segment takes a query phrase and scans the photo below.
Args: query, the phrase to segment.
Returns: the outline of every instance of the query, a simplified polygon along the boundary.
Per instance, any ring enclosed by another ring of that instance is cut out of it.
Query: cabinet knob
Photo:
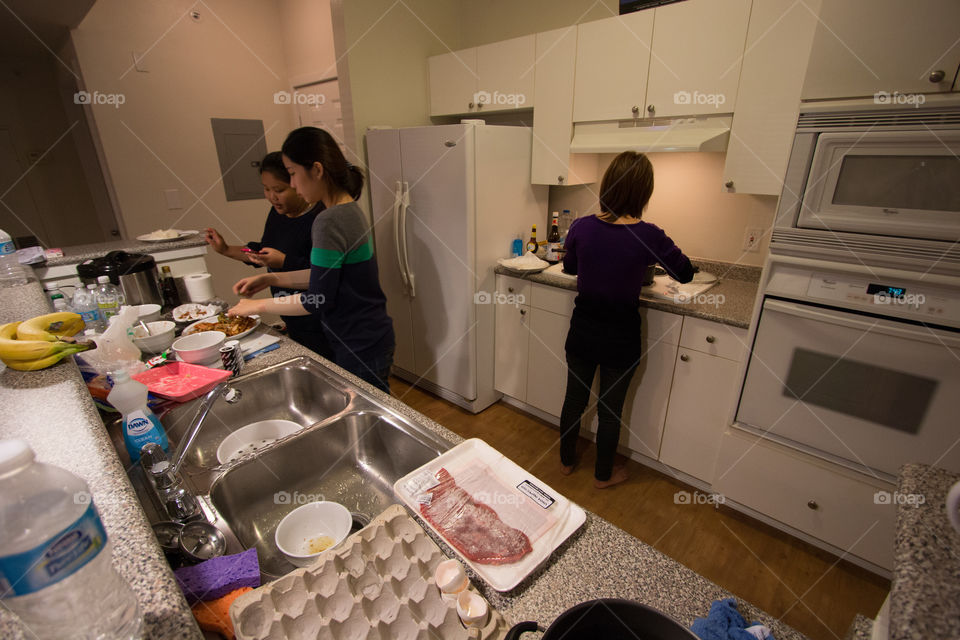
[[[514,288],[512,287],[508,287],[508,292],[510,293],[514,293]]]
[[[711,344],[715,343],[716,339],[714,336],[710,335],[709,335],[705,337],[706,341],[706,342]]]
[[[634,115],[636,116],[639,114],[640,110],[639,106],[635,105],[634,105],[631,110]]]
[[[930,73],[929,78],[930,83],[939,83],[943,81],[946,75],[943,70],[935,70]]]
[[[559,174],[557,180],[558,184],[563,184],[564,182],[564,176],[560,175]]]
[[[689,359],[689,355],[685,354],[682,354],[680,357],[681,361],[686,362],[688,362],[690,358]]]
[[[814,500],[809,500],[807,503],[808,508],[812,510],[817,510],[820,508],[819,507],[818,503]]]
[[[526,311],[525,309],[521,309],[520,311],[520,315],[526,315]]]
[[[735,184],[733,180],[729,180],[724,183],[724,186],[728,189],[733,189]]]
[[[647,112],[651,114],[654,114],[655,112],[655,106],[652,104],[651,104],[647,106]]]
[[[473,102],[469,102],[468,105],[469,108],[471,109],[475,108],[475,103]]]

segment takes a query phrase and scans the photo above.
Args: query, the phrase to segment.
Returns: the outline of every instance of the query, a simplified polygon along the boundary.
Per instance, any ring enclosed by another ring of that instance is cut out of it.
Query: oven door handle
[[[954,348],[960,348],[960,337],[947,331],[902,323],[894,319],[888,320],[880,319],[872,320],[847,312],[830,310],[787,301],[767,299],[763,304],[764,311],[773,311],[813,321],[825,322],[844,327],[861,329],[870,332]]]

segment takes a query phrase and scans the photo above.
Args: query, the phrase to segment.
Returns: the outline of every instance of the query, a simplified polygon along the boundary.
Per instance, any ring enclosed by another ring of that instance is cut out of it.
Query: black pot
[[[668,615],[638,602],[621,599],[603,598],[578,604],[562,613],[543,634],[542,640],[617,640],[621,639],[628,640],[700,640],[693,633]],[[522,633],[538,630],[537,622],[520,622],[508,631],[505,640],[517,640]]]

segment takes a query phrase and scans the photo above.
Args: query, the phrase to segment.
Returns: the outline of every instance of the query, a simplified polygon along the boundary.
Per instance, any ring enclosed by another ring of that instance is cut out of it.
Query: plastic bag
[[[102,409],[113,410],[106,401],[106,397],[112,387],[112,380],[108,375],[124,369],[132,376],[149,368],[140,361],[141,353],[138,347],[131,342],[128,332],[139,317],[135,307],[123,307],[103,334],[94,338],[98,348],[75,355],[75,359],[96,405]]]

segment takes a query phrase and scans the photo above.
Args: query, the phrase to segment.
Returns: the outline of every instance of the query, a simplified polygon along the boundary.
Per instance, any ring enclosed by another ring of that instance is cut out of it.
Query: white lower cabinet
[[[526,397],[527,386],[530,305],[498,305],[495,314],[495,389],[511,397],[522,399]]]
[[[567,382],[567,370],[564,346],[570,324],[570,316],[532,307],[531,311],[526,402],[534,407],[551,415],[560,417]]]

